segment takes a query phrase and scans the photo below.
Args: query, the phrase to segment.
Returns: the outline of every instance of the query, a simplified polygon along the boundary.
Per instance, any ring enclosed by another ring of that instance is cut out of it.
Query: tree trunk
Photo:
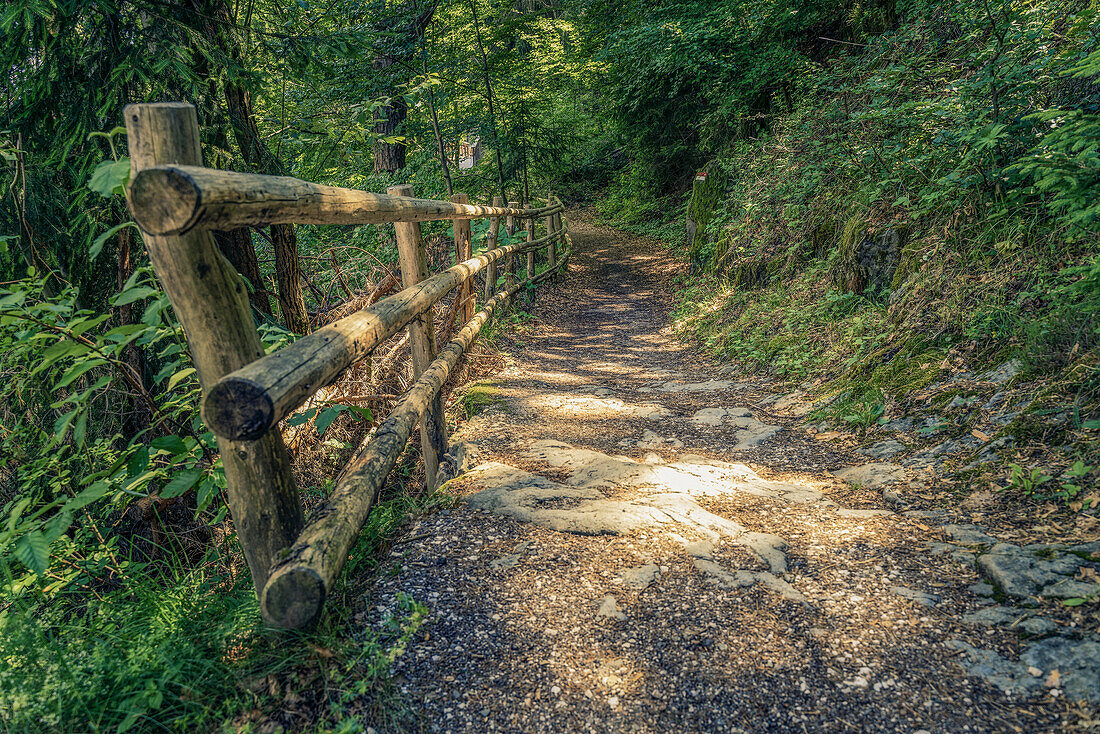
[[[252,289],[249,294],[250,303],[258,311],[268,316],[273,316],[269,295],[263,282],[249,228],[239,228],[234,230],[214,232],[215,240],[219,248],[234,267],[248,282]]]
[[[475,4],[473,0],[469,0],[468,5],[471,11],[474,27],[482,64],[483,77],[486,87],[488,106],[493,136],[493,144],[498,175],[498,182],[502,199],[507,199],[507,193],[505,189],[501,152],[501,145],[498,133],[493,88],[491,83],[485,47],[483,42]]]
[[[374,111],[374,172],[393,172],[403,169],[406,164],[406,141],[386,142],[380,138],[401,136],[408,113],[407,104],[403,96],[395,92],[400,81],[395,73],[386,71],[397,65],[399,57],[406,60],[414,58],[415,44],[423,38],[438,4],[438,0],[426,0],[423,8],[417,7],[422,0],[411,0],[394,8],[392,14],[382,17],[375,26],[381,40],[372,65],[385,80],[382,85],[390,94],[389,104]]]
[[[286,175],[285,167],[267,146],[259,133],[249,91],[230,78],[223,86],[229,121],[245,163],[256,172],[271,175]],[[280,303],[282,320],[287,328],[298,333],[308,332],[308,320],[301,291],[296,235],[292,225],[274,225],[272,229],[272,240],[275,250],[278,299]],[[191,0],[197,15],[201,17],[201,30],[216,44],[229,59],[241,64],[242,58],[240,43],[234,33],[235,23],[232,9],[226,0]],[[222,248],[229,260],[252,284],[256,293],[263,291],[258,266],[253,267],[256,253],[245,253],[242,234],[217,239],[220,247],[224,242],[229,246]],[[270,313],[269,300],[264,307],[257,305],[260,310]],[[284,268],[277,267],[280,261],[294,263]],[[255,297],[249,296],[253,303],[257,304]]]
[[[281,316],[285,327],[296,333],[309,333],[309,323],[302,293],[297,241],[293,225],[279,225],[271,226],[271,238],[276,258],[276,277]],[[285,168],[262,140],[256,124],[249,92],[239,85],[228,83],[224,86],[231,124],[240,149],[247,164],[258,172],[269,175],[285,175]]]
[[[407,116],[407,104],[403,96],[398,95],[391,98],[389,105],[377,108],[374,112],[374,132],[375,136],[373,148],[375,172],[393,172],[403,169],[406,164],[406,146],[404,141],[387,142],[381,138],[400,136]],[[376,61],[376,68],[387,68],[393,65],[393,59],[388,57]]]
[[[286,328],[295,333],[304,334],[309,332],[310,327],[301,287],[301,274],[296,235],[292,225],[272,225],[270,232],[275,254],[276,279],[279,285],[278,299]],[[286,287],[285,284],[293,284],[293,287]]]

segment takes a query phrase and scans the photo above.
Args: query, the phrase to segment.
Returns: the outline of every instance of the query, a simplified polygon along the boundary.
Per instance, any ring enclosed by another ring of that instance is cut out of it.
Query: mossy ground
[[[506,406],[507,402],[501,393],[496,381],[485,381],[469,385],[457,402],[458,409],[465,414],[465,419],[471,418],[492,406]]]

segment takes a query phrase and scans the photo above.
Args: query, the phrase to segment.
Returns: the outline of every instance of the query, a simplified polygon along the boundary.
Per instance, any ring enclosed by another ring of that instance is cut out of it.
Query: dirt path
[[[959,620],[992,603],[966,590],[980,580],[965,544],[936,548],[950,519],[927,512],[891,512],[878,488],[845,484],[826,470],[863,462],[794,427],[798,421],[763,381],[714,369],[669,335],[667,315],[679,266],[650,243],[581,223],[574,226],[575,254],[563,284],[539,297],[537,326],[516,345],[498,382],[476,391],[481,410],[459,432],[477,467],[448,485],[466,501],[418,522],[394,548],[392,573],[382,573],[371,595],[370,622],[380,625],[406,594],[430,607],[433,619],[394,666],[397,688],[425,731],[770,732],[804,731],[971,732],[1061,730],[1067,709],[1049,680],[1020,680],[1030,703],[966,672],[988,651],[990,665],[1020,654],[1018,635]]]

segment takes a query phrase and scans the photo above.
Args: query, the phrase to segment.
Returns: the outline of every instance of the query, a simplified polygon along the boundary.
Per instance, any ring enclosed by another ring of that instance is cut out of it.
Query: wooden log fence
[[[203,391],[202,416],[216,435],[226,472],[229,505],[266,619],[277,627],[298,628],[316,620],[383,483],[415,429],[419,426],[427,487],[437,487],[439,464],[448,447],[442,400],[442,385],[488,321],[522,289],[529,292],[564,269],[570,247],[560,202],[551,195],[543,208],[520,207],[496,197],[492,206],[471,205],[461,193],[448,202],[415,198],[409,186],[392,187],[384,194],[321,185],[292,178],[215,170],[202,167],[196,109],[185,103],[135,104],[124,109],[133,173],[127,192],[129,207],[142,232],[154,268],[184,328]],[[281,224],[394,224],[403,289],[265,356],[251,312],[244,282],[218,250],[210,230]],[[305,520],[278,423],[346,369],[406,327],[411,347],[412,386],[353,456],[324,506]],[[452,220],[458,264],[430,277],[419,222]],[[456,290],[454,307],[464,325],[437,351],[431,307]],[[470,219],[490,219],[485,251],[473,257]],[[478,310],[474,276],[485,271],[484,302]],[[526,278],[516,279],[515,258],[527,254]],[[527,224],[526,242],[510,242],[519,222]],[[547,269],[536,275],[536,251],[546,249]],[[538,238],[533,227],[541,217],[546,233]],[[503,259],[505,282],[501,289],[498,274]],[[502,217],[507,244],[501,245]]]

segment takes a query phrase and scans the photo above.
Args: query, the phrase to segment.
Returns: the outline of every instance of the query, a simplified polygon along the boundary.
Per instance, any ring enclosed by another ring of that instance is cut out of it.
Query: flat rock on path
[[[654,243],[578,222],[571,226],[575,247],[568,273],[557,286],[540,291],[535,329],[509,348],[508,366],[493,384],[494,403],[466,422],[458,432],[478,464],[446,486],[465,501],[419,520],[394,547],[391,566],[375,580],[361,621],[379,628],[402,608],[403,593],[429,607],[431,619],[392,666],[397,696],[417,715],[418,730],[433,732],[782,732],[795,731],[944,732],[1055,731],[1067,724],[1069,688],[1055,692],[1028,668],[1056,665],[1060,656],[1081,663],[1067,679],[1074,695],[1088,693],[1089,649],[1051,640],[1022,650],[1019,624],[1037,616],[1014,608],[963,619],[996,602],[966,590],[982,581],[976,561],[997,541],[972,525],[941,529],[929,517],[890,512],[866,499],[868,486],[904,480],[907,470],[826,447],[792,427],[797,412],[776,404],[774,389],[752,377],[714,368],[670,334],[671,280],[682,268]],[[857,465],[855,491],[825,469]],[[1049,567],[1029,564],[1036,590],[1050,588]],[[1009,554],[997,553],[996,568],[1006,567]]]

